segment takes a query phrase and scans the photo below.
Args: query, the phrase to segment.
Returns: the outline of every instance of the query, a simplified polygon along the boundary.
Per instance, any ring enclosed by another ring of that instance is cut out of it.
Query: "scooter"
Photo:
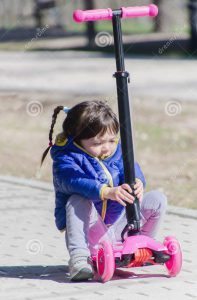
[[[162,243],[151,238],[140,234],[140,207],[138,198],[133,194],[135,198],[133,204],[126,203],[126,210],[127,224],[121,233],[122,241],[113,244],[106,240],[100,241],[98,247],[96,256],[92,256],[93,263],[95,263],[98,274],[103,282],[110,280],[113,276],[115,269],[121,267],[141,267],[149,265],[165,265],[170,277],[176,276],[180,272],[182,265],[182,254],[180,245],[176,238],[172,236],[167,236]],[[116,63],[116,73],[113,75],[116,79],[118,102],[118,106],[120,126],[120,132],[122,148],[125,181],[134,191],[135,180],[134,157],[132,131],[128,89],[128,83],[130,79],[129,73],[125,70],[123,44],[122,40],[121,19],[148,16],[155,17],[158,13],[158,7],[152,4],[148,6],[122,8],[113,10],[109,8],[105,9],[89,10],[85,11],[79,10],[74,11],[73,17],[76,22],[80,22],[106,20],[112,20]]]

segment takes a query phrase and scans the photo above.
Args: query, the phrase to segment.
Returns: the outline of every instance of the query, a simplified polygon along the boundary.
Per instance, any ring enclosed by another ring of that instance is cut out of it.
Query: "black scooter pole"
[[[133,191],[134,189],[135,179],[134,158],[134,154],[132,133],[131,120],[129,100],[128,90],[129,74],[125,69],[124,60],[124,54],[122,38],[121,21],[122,10],[113,10],[113,15],[112,19],[114,40],[116,63],[116,70],[117,70],[113,76],[116,78],[118,101],[118,105],[120,128],[121,142],[122,148],[124,171],[125,179],[125,183],[129,184]],[[126,215],[128,224],[125,227],[122,233],[122,240],[124,240],[124,235],[127,233],[128,236],[140,234],[140,210],[139,201],[135,195],[135,199],[133,204],[126,203]]]

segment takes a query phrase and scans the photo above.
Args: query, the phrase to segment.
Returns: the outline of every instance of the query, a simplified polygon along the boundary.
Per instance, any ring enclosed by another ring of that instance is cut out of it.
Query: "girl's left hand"
[[[136,184],[134,186],[134,193],[137,197],[140,202],[142,201],[143,195],[143,185],[142,181],[138,178],[136,178]]]

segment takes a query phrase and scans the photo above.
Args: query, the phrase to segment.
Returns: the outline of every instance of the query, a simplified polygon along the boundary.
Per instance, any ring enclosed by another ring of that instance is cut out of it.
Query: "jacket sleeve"
[[[53,176],[59,190],[66,194],[70,195],[76,193],[81,195],[92,200],[96,200],[101,199],[101,192],[103,185],[103,184],[99,182],[96,178],[88,178],[88,177],[74,160],[73,158],[65,156],[67,157],[63,158],[59,158],[55,161],[53,163]]]
[[[135,177],[140,179],[143,183],[144,189],[146,186],[146,181],[143,173],[138,163],[136,161],[135,163]],[[120,174],[120,184],[123,184],[125,182],[124,177],[124,171],[122,167]]]

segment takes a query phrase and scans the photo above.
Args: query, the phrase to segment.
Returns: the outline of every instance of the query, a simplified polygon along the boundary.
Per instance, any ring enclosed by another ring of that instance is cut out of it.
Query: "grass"
[[[122,21],[122,30],[123,34],[133,34],[148,33],[153,32],[153,28],[154,26],[152,22],[150,21],[144,21],[137,19],[128,19],[130,20],[126,20]],[[105,21],[101,22],[95,22],[95,28],[97,32],[108,32],[112,33],[113,29],[112,28],[112,23],[109,21]],[[85,32],[86,28],[86,24],[84,23],[75,23],[73,22],[69,24],[69,27],[65,28],[67,31],[80,32]]]
[[[182,103],[182,111],[173,117],[166,114],[165,109],[166,101],[161,101],[161,99],[152,100],[134,99],[133,108],[134,139],[136,158],[140,164],[147,181],[147,186],[146,190],[159,189],[163,191],[167,196],[170,204],[197,209],[196,197],[197,193],[195,189],[197,164],[196,153],[197,142],[196,137],[197,126],[196,121],[197,107],[195,103],[187,102]],[[74,105],[79,100],[71,101],[73,95],[51,94],[1,94],[0,103],[1,148],[0,156],[1,166],[1,174],[42,180],[52,182],[51,167],[52,163],[49,155],[40,171],[40,167],[39,169],[41,154],[48,145],[48,132],[51,121],[51,117],[54,107],[61,104],[63,100],[69,105]],[[36,116],[29,115],[27,112],[27,103],[34,98],[41,103],[43,110]],[[61,124],[65,115],[60,114],[55,130],[55,134],[61,131]],[[108,101],[116,113],[116,103],[115,103],[107,97]],[[103,97],[96,97],[102,99],[106,97],[102,96]]]

